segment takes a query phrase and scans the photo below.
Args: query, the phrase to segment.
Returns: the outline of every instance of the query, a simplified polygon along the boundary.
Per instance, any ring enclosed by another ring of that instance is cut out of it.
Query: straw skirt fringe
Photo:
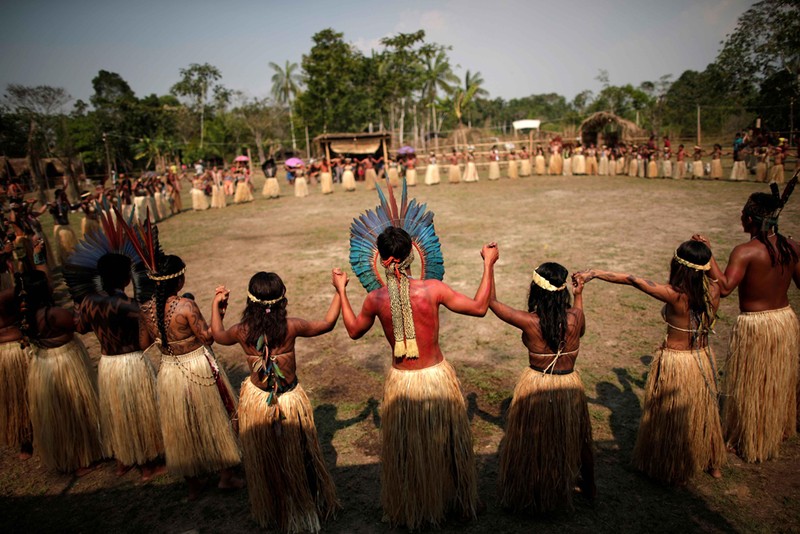
[[[321,172],[320,175],[320,182],[321,192],[324,194],[329,194],[333,193],[333,187],[332,174],[329,172]],[[276,183],[277,186],[277,180]]]
[[[85,217],[81,221],[81,227],[82,235],[85,239],[89,234],[93,234],[100,231],[100,225],[98,220]]]
[[[499,494],[502,506],[517,511],[548,512],[565,507],[572,508],[572,495],[580,470],[582,449],[592,445],[592,432],[584,386],[577,372],[565,375],[547,375],[526,367],[517,383],[509,412],[506,432],[500,449]]]
[[[424,180],[426,185],[432,185],[439,184],[440,180],[439,169],[437,164],[429,164],[426,169],[425,180]]]
[[[459,165],[455,164],[450,164],[448,168],[448,183],[459,183],[461,180],[461,173]]]
[[[790,306],[782,309],[751,313],[743,313],[738,316],[732,332],[728,353],[726,395],[723,414],[727,440],[744,460],[751,462],[763,461],[778,456],[780,443],[796,433],[797,413],[798,360],[800,354],[800,328],[797,317]]]
[[[219,185],[212,185],[211,208],[220,209],[226,207],[227,203],[224,191],[223,186]]]
[[[376,188],[377,176],[376,172],[373,167],[369,169],[366,169],[365,174],[365,182],[367,190],[375,190]]]
[[[175,475],[189,477],[217,471],[240,464],[240,451],[229,417],[212,374],[212,370],[206,356],[214,360],[213,352],[207,347],[203,346],[189,353],[177,356],[163,355],[157,381],[159,413],[168,470]],[[232,390],[223,368],[218,365],[221,379],[233,399]]]
[[[710,178],[715,179],[721,179],[723,176],[723,171],[721,161],[720,159],[711,159],[711,167]]]
[[[774,182],[778,184],[783,184],[785,180],[784,171],[784,164],[776,165],[770,168],[769,175],[769,181]]]
[[[500,177],[500,169],[499,162],[495,161],[490,161],[488,168],[488,180],[498,180]]]
[[[551,154],[549,162],[549,175],[561,175],[563,171],[563,160],[561,154]]]
[[[522,177],[526,177],[531,176],[532,172],[532,166],[531,161],[528,157],[521,160],[519,176]]]
[[[27,395],[29,364],[30,358],[21,347],[19,340],[0,344],[0,400],[0,443],[15,450],[19,450],[22,445],[31,443],[32,434]]]
[[[702,470],[722,467],[726,460],[726,453],[720,421],[713,352],[708,348],[685,351],[661,348],[651,365],[646,385],[644,406],[633,455],[633,465],[651,478],[670,484],[682,484]]]
[[[464,175],[462,179],[463,182],[475,182],[479,181],[479,176],[477,170],[476,164],[470,160],[465,166]]]
[[[245,470],[252,515],[263,528],[277,528],[284,532],[320,532],[321,520],[330,519],[340,507],[337,500],[333,481],[325,465],[318,439],[311,404],[302,387],[298,385],[292,390],[277,397],[277,405],[267,405],[268,393],[256,387],[248,377],[242,384],[238,411]]]
[[[516,160],[509,160],[508,165],[507,173],[509,178],[514,179],[519,178],[519,162]]]
[[[545,159],[543,155],[537,155],[535,158],[535,169],[536,175],[540,176],[545,174],[546,169],[545,168]]]
[[[345,191],[356,191],[356,185],[355,178],[354,174],[352,170],[344,170],[342,177],[342,186]]]
[[[412,168],[407,168],[405,174],[407,186],[417,186],[417,173],[416,169]]]
[[[280,197],[280,187],[277,178],[271,177],[266,179],[262,191],[262,195],[268,198],[276,198]],[[323,192],[324,192],[325,182],[325,174],[328,174],[328,180],[330,184],[330,173],[322,173]]]
[[[437,365],[416,371],[407,371],[391,368],[386,379],[382,409],[381,500],[386,518],[393,524],[403,524],[412,530],[428,524],[435,526],[441,524],[450,510],[464,518],[475,518],[477,505],[477,484],[471,433],[465,405],[458,380],[452,367],[446,360]]]
[[[309,191],[307,181],[305,177],[296,177],[294,183],[294,193],[295,197],[305,197],[309,195]]]
[[[125,465],[141,465],[156,458],[164,452],[156,398],[155,374],[150,360],[140,351],[131,353],[111,356],[102,355],[98,365],[98,384],[101,434],[105,457],[115,458]]]
[[[234,203],[244,203],[253,201],[254,199],[250,190],[249,184],[241,180],[237,185],[235,191],[234,199]]]
[[[67,225],[60,225],[56,224],[54,227],[54,235],[56,247],[56,254],[59,264],[64,265],[67,259],[74,251],[78,242],[75,234],[71,226]]]
[[[54,348],[33,347],[28,376],[28,399],[33,431],[34,449],[41,457],[44,464],[61,472],[70,472],[89,465],[103,456],[99,435],[99,416],[98,401],[89,357],[82,343],[76,338],[60,347]]]

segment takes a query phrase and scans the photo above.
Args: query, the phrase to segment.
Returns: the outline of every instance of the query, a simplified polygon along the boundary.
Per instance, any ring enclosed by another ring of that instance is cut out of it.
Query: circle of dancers
[[[55,239],[59,253],[74,309],[55,305],[44,237],[31,229],[38,222],[31,207],[15,196],[3,224],[6,232],[0,311],[0,439],[24,458],[36,453],[47,467],[62,472],[88,473],[104,458],[115,458],[119,475],[136,466],[145,481],[165,471],[186,479],[190,500],[200,497],[207,476],[217,473],[220,489],[247,487],[253,518],[262,526],[288,532],[317,531],[342,508],[319,444],[311,404],[302,384],[296,358],[296,339],[330,333],[340,318],[350,338],[361,339],[379,320],[391,358],[381,406],[381,504],[387,522],[412,529],[442,525],[448,516],[474,521],[481,509],[470,425],[459,381],[439,342],[439,308],[474,317],[492,314],[520,331],[527,358],[516,385],[499,451],[499,504],[514,512],[544,513],[571,508],[575,488],[588,500],[596,496],[591,422],[585,391],[576,365],[586,327],[584,293],[592,280],[631,286],[660,302],[666,333],[651,365],[633,458],[634,467],[656,481],[680,486],[705,471],[714,478],[722,477],[728,445],[748,463],[777,458],[781,442],[796,433],[800,324],[788,301],[788,287],[800,284],[800,245],[779,232],[779,216],[797,181],[796,175],[782,192],[774,184],[769,193],[752,193],[742,209],[742,229],[750,238],[734,248],[723,270],[708,239],[698,233],[675,247],[664,283],[629,274],[591,268],[573,272],[551,260],[532,268],[525,310],[500,302],[494,286],[498,244],[484,244],[474,262],[483,270],[474,296],[463,295],[443,282],[444,261],[433,225],[433,213],[407,196],[408,164],[399,203],[393,193],[391,172],[379,194],[380,206],[352,221],[349,262],[367,293],[360,310],[353,310],[348,297],[348,277],[342,269],[332,269],[330,306],[321,318],[293,318],[287,311],[292,292],[275,272],[255,272],[245,288],[215,288],[209,324],[191,294],[182,292],[192,270],[179,257],[163,252],[147,204],[142,218],[116,204],[84,201],[94,224],[75,246],[59,218],[73,206],[61,195],[49,209],[56,219]],[[716,358],[708,342],[720,301],[738,287],[740,313],[730,338],[726,384],[719,384]],[[238,345],[250,371],[236,396],[212,344]],[[102,353],[96,371],[76,333],[95,332]],[[231,292],[247,295],[239,322],[225,324]],[[322,165],[320,181],[333,183],[330,169]],[[293,180],[305,180],[304,169]]]

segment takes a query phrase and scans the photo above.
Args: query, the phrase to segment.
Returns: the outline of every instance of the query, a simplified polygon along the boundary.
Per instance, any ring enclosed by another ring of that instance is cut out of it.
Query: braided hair
[[[183,275],[165,280],[156,280],[156,287],[154,296],[157,324],[161,340],[161,349],[171,353],[171,347],[168,342],[167,337],[167,326],[165,322],[165,309],[167,299],[171,296],[176,295],[183,281]],[[185,269],[185,265],[179,256],[172,255],[166,255],[158,262],[158,272],[154,273],[159,277],[175,275]]]
[[[535,282],[531,282],[528,299],[528,312],[538,314],[543,339],[551,350],[557,352],[565,340],[567,328],[567,310],[570,306],[570,293],[566,289],[557,291],[549,291],[538,286]],[[548,281],[554,286],[559,287],[565,283],[568,275],[568,270],[560,264],[552,262],[542,263],[535,271]]]
[[[695,269],[682,264],[673,257],[671,261],[669,283],[678,292],[686,295],[689,312],[689,327],[693,330],[692,338],[693,345],[703,341],[713,326],[716,314],[710,296],[706,271]],[[687,262],[698,265],[705,265],[710,261],[712,254],[710,249],[702,242],[689,240],[681,244],[676,251],[676,255]]]
[[[46,275],[42,271],[35,270],[27,272],[14,274],[14,292],[16,304],[21,313],[20,320],[18,326],[23,335],[25,340],[38,339],[40,334],[36,317],[37,311],[42,308],[49,308],[55,305]],[[27,343],[23,340],[23,345]]]
[[[261,271],[251,277],[248,287],[248,293],[260,301],[270,301],[279,300],[271,304],[266,304],[262,302],[255,302],[248,297],[240,322],[245,326],[247,344],[252,347],[256,347],[259,339],[263,334],[265,340],[265,345],[270,351],[279,347],[285,340],[288,330],[286,306],[288,301],[285,296],[285,286],[279,276],[274,273]]]

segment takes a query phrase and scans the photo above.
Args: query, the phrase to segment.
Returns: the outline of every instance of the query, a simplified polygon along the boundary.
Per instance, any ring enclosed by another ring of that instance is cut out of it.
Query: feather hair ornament
[[[107,254],[118,254],[126,256],[131,259],[131,278],[134,289],[134,298],[140,302],[144,302],[152,297],[156,285],[147,276],[148,268],[144,263],[138,247],[129,237],[125,229],[127,225],[118,210],[113,206],[115,213],[111,213],[109,202],[105,201],[103,205],[96,201],[96,206],[102,229],[85,236],[78,244],[74,253],[67,259],[63,274],[73,301],[79,304],[87,295],[103,291],[101,278],[97,266],[101,258]]]
[[[444,265],[440,244],[433,225],[433,212],[428,211],[425,204],[418,204],[414,198],[409,202],[406,179],[402,181],[401,201],[399,206],[387,176],[387,194],[376,184],[380,205],[353,220],[350,231],[350,262],[354,272],[367,291],[372,291],[386,285],[389,292],[395,341],[394,358],[419,358],[409,294],[409,285],[407,270],[413,260],[415,249],[420,258],[421,268],[420,278],[442,280],[444,276]],[[389,226],[401,228],[411,236],[412,250],[407,258],[390,258],[380,262],[376,238]],[[379,265],[383,268],[385,279],[381,275]]]

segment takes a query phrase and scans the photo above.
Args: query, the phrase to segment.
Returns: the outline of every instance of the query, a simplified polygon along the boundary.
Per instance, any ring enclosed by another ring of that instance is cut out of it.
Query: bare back
[[[725,273],[730,283],[738,281],[740,312],[754,312],[771,310],[783,308],[789,305],[788,296],[788,290],[794,278],[795,283],[800,286],[800,265],[797,261],[784,265],[778,264],[773,266],[768,252],[764,244],[755,239],[739,245],[732,252]],[[796,253],[800,254],[798,243],[792,240],[787,240]],[[767,237],[774,248],[776,245],[776,236]]]
[[[80,305],[77,323],[77,330],[83,333],[94,330],[100,344],[102,353],[109,356],[129,353],[136,351],[139,347],[139,325],[138,321],[139,309],[138,303],[120,292],[111,295],[101,294],[93,294],[86,297]]]

